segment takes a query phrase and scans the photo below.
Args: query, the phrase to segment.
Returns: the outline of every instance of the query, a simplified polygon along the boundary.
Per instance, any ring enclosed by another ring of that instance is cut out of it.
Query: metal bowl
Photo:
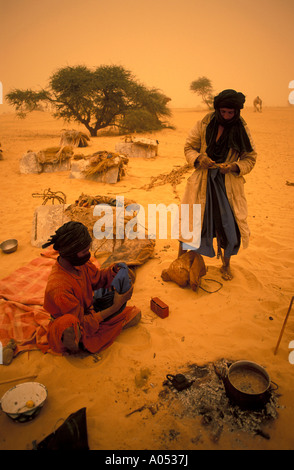
[[[0,245],[3,252],[9,254],[7,253],[11,253],[17,250],[18,245],[18,241],[15,239],[8,239],[1,243],[1,245]]]
[[[30,421],[38,415],[46,400],[48,393],[46,388],[44,385],[37,382],[27,382],[15,386],[7,391],[3,396],[1,400],[1,405],[2,411],[6,413],[11,419],[17,422],[23,422]]]

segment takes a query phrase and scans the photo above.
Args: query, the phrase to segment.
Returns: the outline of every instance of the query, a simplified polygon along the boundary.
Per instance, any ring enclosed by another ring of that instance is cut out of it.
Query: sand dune
[[[89,447],[96,450],[179,449],[293,449],[294,393],[294,367],[289,361],[289,342],[294,340],[294,311],[290,316],[277,355],[274,350],[290,301],[293,294],[294,261],[292,244],[294,187],[285,183],[294,181],[293,163],[294,149],[294,107],[265,108],[261,115],[246,107],[242,114],[249,126],[257,148],[258,160],[253,172],[246,176],[246,192],[249,210],[248,220],[251,231],[250,247],[232,259],[233,281],[223,282],[219,271],[220,261],[215,259],[204,259],[209,269],[206,277],[224,283],[217,293],[210,294],[201,289],[196,293],[188,288],[182,289],[175,284],[162,282],[161,273],[177,256],[178,244],[176,240],[157,240],[154,258],[138,269],[132,302],[142,309],[142,322],[137,326],[123,332],[110,348],[98,355],[83,357],[61,357],[34,351],[19,354],[9,366],[0,366],[0,382],[32,374],[48,388],[48,399],[39,416],[29,424],[14,424],[4,413],[0,412],[0,449],[31,449],[33,440],[39,442],[54,430],[57,421],[86,406]],[[150,182],[151,176],[170,172],[175,166],[184,164],[183,147],[188,131],[206,112],[178,108],[172,113],[176,130],[166,130],[151,137],[159,139],[159,155],[154,159],[130,159],[127,174],[119,183],[113,185],[69,179],[68,172],[34,175],[20,175],[19,159],[28,149],[36,151],[58,144],[63,123],[55,120],[47,113],[34,113],[25,120],[19,120],[12,114],[0,114],[0,138],[5,159],[1,162],[1,239],[18,238],[19,249],[11,255],[0,254],[0,279],[5,277],[40,254],[40,249],[31,246],[30,239],[34,208],[42,202],[32,197],[32,193],[47,189],[66,192],[68,203],[74,202],[82,192],[87,194],[122,195],[146,206],[150,203],[178,203],[184,191],[186,176],[178,186],[176,195],[169,184],[147,191],[139,188]],[[231,360],[246,359],[262,364],[279,387],[279,417],[266,428],[269,439],[240,430],[232,433],[225,425],[218,440],[212,438],[209,426],[204,426],[200,416],[193,417],[174,393],[172,403],[162,398],[163,383],[166,375],[186,371],[188,364],[204,365],[223,358]],[[91,139],[91,146],[81,151],[89,154],[99,150],[113,151],[119,137],[102,135]],[[150,296],[157,296],[170,305],[170,316],[161,320],[150,309]],[[16,382],[0,384],[0,395],[10,388]],[[212,291],[217,285],[204,279],[202,285]]]

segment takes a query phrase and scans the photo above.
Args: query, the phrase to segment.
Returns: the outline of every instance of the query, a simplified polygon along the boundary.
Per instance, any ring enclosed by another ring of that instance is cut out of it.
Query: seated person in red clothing
[[[98,352],[110,346],[123,329],[135,325],[140,321],[141,313],[137,307],[124,306],[132,295],[132,287],[122,294],[114,286],[120,285],[114,281],[119,277],[125,281],[124,277],[129,275],[127,267],[124,273],[120,271],[123,265],[115,264],[105,269],[98,269],[90,260],[90,247],[92,240],[87,228],[79,222],[68,222],[58,229],[48,242],[42,248],[52,245],[55,250],[59,252],[59,256],[50,274],[45,292],[44,307],[51,315],[52,321],[49,326],[48,335],[48,342],[51,349],[57,353],[78,352],[81,347],[92,353]],[[93,306],[93,294],[98,289],[113,289],[113,299],[110,306],[100,311]]]

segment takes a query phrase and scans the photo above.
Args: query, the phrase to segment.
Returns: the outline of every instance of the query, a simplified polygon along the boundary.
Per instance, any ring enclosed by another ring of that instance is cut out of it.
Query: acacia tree
[[[190,88],[191,91],[196,93],[201,97],[203,102],[210,108],[214,107],[213,106],[213,88],[210,79],[204,76],[202,76],[195,80],[191,83]]]
[[[40,108],[41,104],[52,104],[55,118],[63,118],[66,122],[75,121],[83,124],[92,136],[97,136],[97,130],[111,126],[115,126],[126,131],[143,130],[154,130],[169,126],[160,118],[172,115],[166,104],[171,100],[158,90],[153,88],[150,89],[139,83],[131,73],[120,66],[100,66],[93,70],[83,66],[61,68],[50,77],[48,88],[38,91],[14,89],[5,96],[8,102],[15,107],[17,114],[21,117],[25,117],[27,113]],[[135,128],[139,125],[140,129]]]

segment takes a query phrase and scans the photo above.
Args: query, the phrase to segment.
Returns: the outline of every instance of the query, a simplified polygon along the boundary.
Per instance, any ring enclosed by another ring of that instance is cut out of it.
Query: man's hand
[[[98,321],[105,320],[110,316],[114,314],[129,300],[132,296],[133,291],[133,287],[131,287],[126,293],[122,294],[120,294],[115,290],[114,296],[113,303],[111,306],[106,309],[97,312],[98,317]]]
[[[239,166],[234,162],[232,163],[223,163],[218,165],[219,169],[222,174],[225,174],[233,172],[239,173]]]
[[[198,162],[199,166],[199,168],[204,169],[208,169],[214,166],[215,164],[215,162],[207,156],[203,155],[199,155],[196,161]]]

